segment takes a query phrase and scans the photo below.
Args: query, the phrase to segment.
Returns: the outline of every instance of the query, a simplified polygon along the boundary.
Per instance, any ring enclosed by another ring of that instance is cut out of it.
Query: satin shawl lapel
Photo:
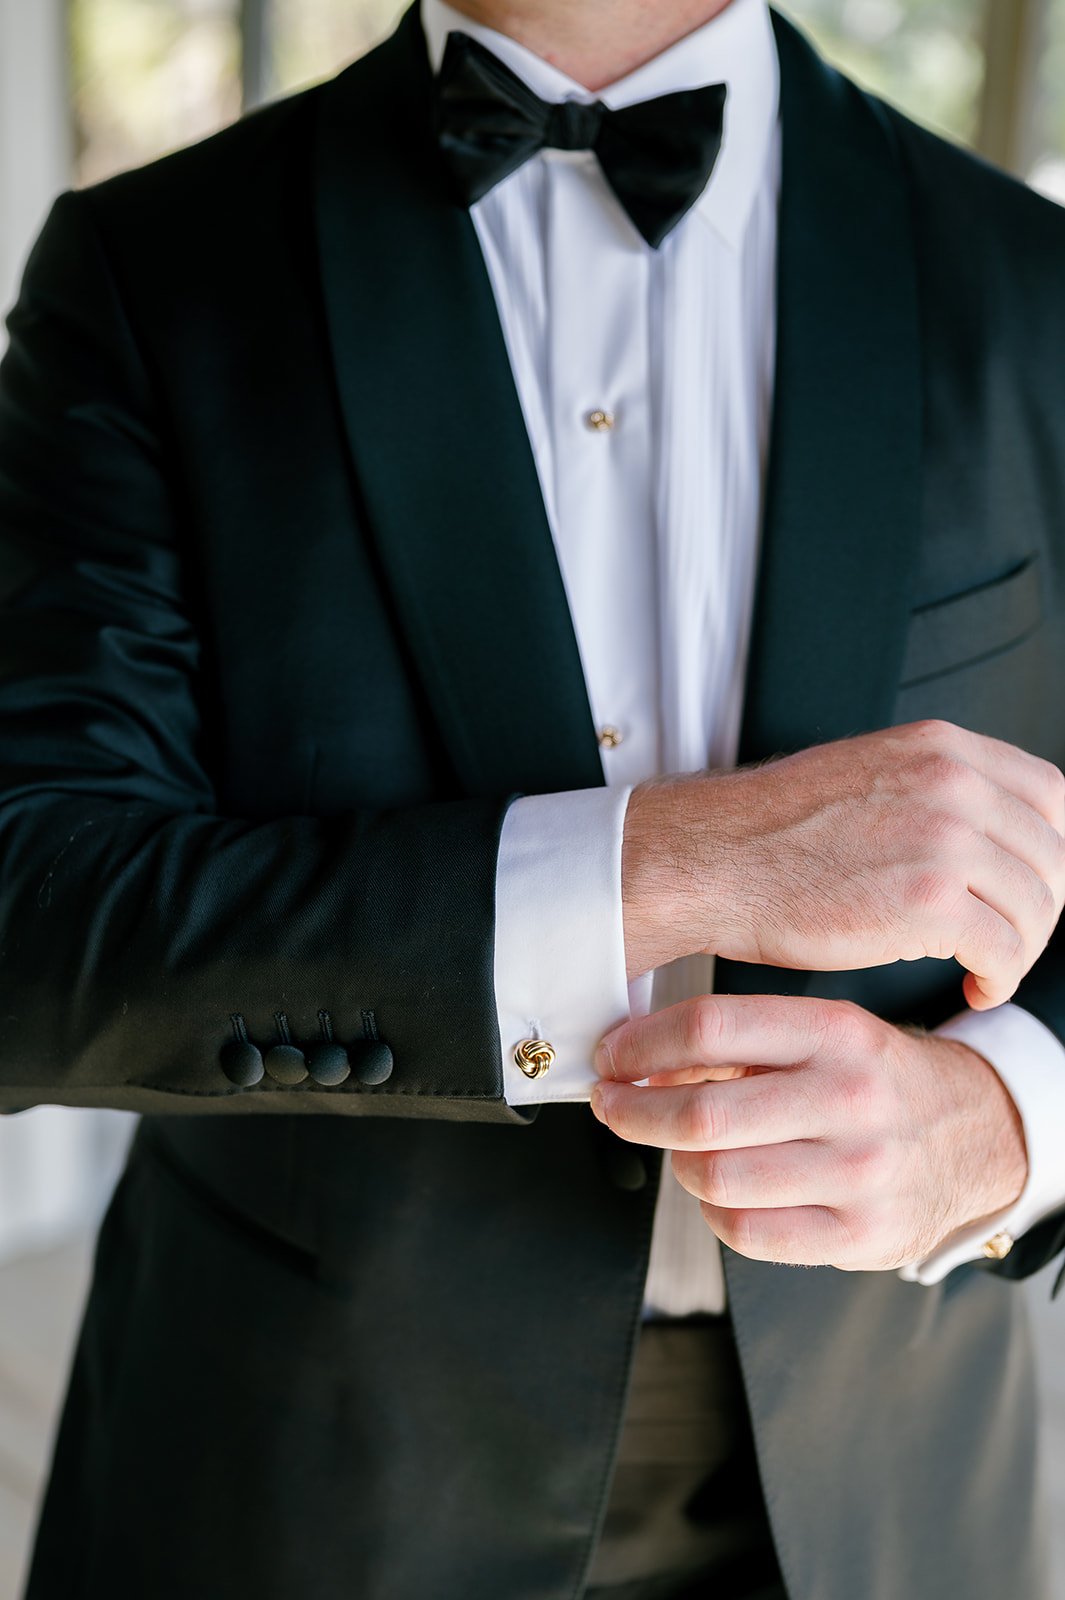
[[[782,169],[779,236],[777,364],[764,537],[740,759],[751,760],[885,725],[890,722],[912,597],[912,565],[921,524],[921,354],[911,221],[901,160],[884,113],[823,63],[790,25],[774,16],[781,70]]]
[[[326,87],[316,154],[316,202],[325,304],[340,399],[358,484],[400,623],[464,792],[475,795],[549,791],[601,785],[602,771],[569,610],[492,293],[476,234],[468,215],[449,200],[430,122],[430,72],[416,7],[389,41]]]

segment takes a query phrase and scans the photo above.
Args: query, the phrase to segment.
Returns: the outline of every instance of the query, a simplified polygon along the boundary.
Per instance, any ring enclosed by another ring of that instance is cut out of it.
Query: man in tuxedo
[[[1065,892],[1063,517],[1065,510],[1065,216],[858,91],[756,0],[422,2],[383,46],[341,76],[160,164],[59,202],[29,264],[0,384],[3,1103],[125,1106],[145,1116],[104,1230],[29,1583],[29,1600],[537,1597],[883,1600],[1042,1594],[1030,1360],[1015,1288],[1065,1245],[1065,986],[1055,928]]]

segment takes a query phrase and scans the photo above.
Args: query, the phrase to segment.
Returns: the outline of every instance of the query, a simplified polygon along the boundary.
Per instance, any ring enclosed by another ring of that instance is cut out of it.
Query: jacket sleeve
[[[48,1103],[154,1112],[322,1112],[521,1121],[505,1104],[493,983],[494,890],[498,837],[507,802],[477,800],[347,815],[327,822],[301,816],[253,823],[220,815],[203,749],[201,640],[183,571],[181,487],[149,380],[92,226],[87,196],[60,199],[28,264],[0,384],[0,1111]]]

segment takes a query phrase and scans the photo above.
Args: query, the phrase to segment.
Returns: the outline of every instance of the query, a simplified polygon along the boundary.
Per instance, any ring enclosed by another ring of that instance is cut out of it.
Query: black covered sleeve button
[[[314,1082],[324,1087],[332,1087],[341,1084],[349,1077],[351,1069],[347,1050],[340,1044],[331,1042],[313,1045],[308,1049],[306,1059],[310,1076]]]
[[[274,1081],[285,1086],[294,1086],[303,1082],[308,1076],[306,1061],[302,1050],[290,1044],[279,1044],[271,1047],[267,1052],[264,1059],[265,1070]]]
[[[363,1086],[376,1086],[385,1082],[391,1075],[393,1068],[393,1055],[389,1046],[378,1040],[358,1043],[352,1047],[353,1067],[355,1077]]]
[[[255,1045],[247,1041],[230,1040],[220,1051],[220,1064],[227,1079],[236,1086],[242,1088],[252,1087],[260,1082],[265,1074],[262,1054]]]

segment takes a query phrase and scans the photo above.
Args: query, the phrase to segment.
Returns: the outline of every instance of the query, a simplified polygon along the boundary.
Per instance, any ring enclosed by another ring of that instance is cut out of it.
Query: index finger
[[[697,1152],[758,1147],[824,1136],[830,1131],[826,1111],[793,1074],[771,1072],[721,1083],[643,1089],[627,1084],[599,1083],[593,1092],[592,1110],[616,1135],[631,1142],[668,1150]]]
[[[802,997],[762,995],[738,996],[720,995],[688,1000],[660,1012],[624,1023],[605,1037],[596,1053],[595,1066],[601,1077],[631,1084],[664,1073],[686,1072],[694,1076],[700,1068],[795,1065],[809,1058],[825,1042],[825,1010],[823,1002]]]

